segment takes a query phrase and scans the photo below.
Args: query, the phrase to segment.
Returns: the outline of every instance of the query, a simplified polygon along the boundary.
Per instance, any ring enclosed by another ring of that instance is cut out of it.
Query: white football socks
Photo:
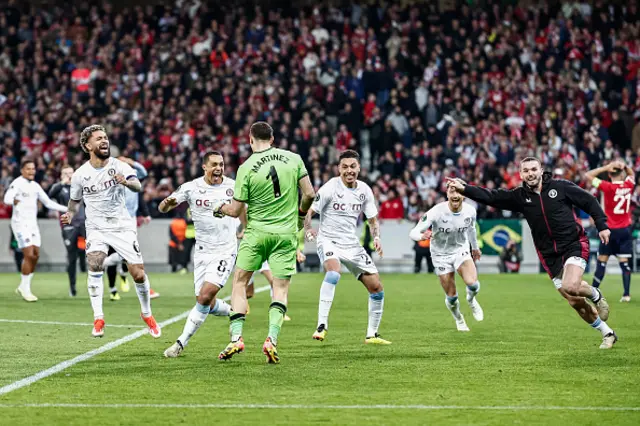
[[[330,271],[326,273],[321,286],[318,313],[318,327],[323,323],[327,329],[328,327],[328,319],[333,300],[334,299],[336,286],[340,278],[340,274],[334,271]]]
[[[31,293],[31,282],[34,274],[32,273],[26,275],[22,274],[21,277],[21,281],[19,286],[21,291],[27,293]]]
[[[143,317],[148,317],[152,315],[150,303],[150,285],[149,280],[147,275],[145,273],[145,279],[143,283],[135,283],[136,291],[140,302],[141,310]]]
[[[377,334],[381,320],[383,312],[384,300],[384,291],[379,291],[381,292],[369,294],[368,309],[368,324],[366,337],[373,337]]]
[[[461,315],[459,308],[459,302],[457,294],[456,296],[446,296],[445,300],[445,304],[456,320],[460,320],[462,318]]]
[[[196,304],[189,314],[184,327],[183,331],[178,340],[183,347],[187,345],[190,339],[197,331],[206,319],[209,313],[209,306],[202,305],[198,303]]]
[[[91,305],[94,313],[94,319],[101,319],[104,317],[103,308],[103,293],[104,289],[103,280],[103,272],[89,272],[87,281],[88,291],[90,298]]]

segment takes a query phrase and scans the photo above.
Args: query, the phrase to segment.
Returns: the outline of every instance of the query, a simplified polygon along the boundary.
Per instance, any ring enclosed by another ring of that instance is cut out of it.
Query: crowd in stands
[[[229,176],[250,153],[247,130],[252,122],[263,119],[274,127],[276,145],[300,153],[317,188],[336,174],[336,156],[347,148],[357,149],[362,155],[362,179],[371,184],[380,203],[381,219],[414,219],[443,197],[445,176],[459,176],[476,184],[509,189],[519,184],[518,161],[525,156],[538,156],[550,171],[590,189],[583,172],[613,159],[623,159],[640,172],[640,9],[634,1],[615,6],[603,0],[534,6],[494,0],[461,2],[454,11],[440,11],[434,3],[402,6],[397,2],[360,3],[319,1],[308,7],[240,7],[231,2],[178,1],[172,6],[132,6],[121,11],[105,2],[65,2],[49,8],[34,8],[17,0],[0,10],[0,147],[2,154],[0,193],[18,172],[20,160],[27,157],[36,159],[38,180],[46,189],[57,180],[62,165],[77,167],[87,159],[77,143],[80,129],[97,122],[107,126],[114,156],[126,156],[143,164],[149,172],[144,191],[151,210],[178,185],[201,174],[200,156],[212,148],[224,152]],[[481,207],[481,217],[499,217],[510,214]]]

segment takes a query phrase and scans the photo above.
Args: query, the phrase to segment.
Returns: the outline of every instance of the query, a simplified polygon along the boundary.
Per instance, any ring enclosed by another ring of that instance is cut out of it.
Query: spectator
[[[519,273],[520,267],[522,260],[522,255],[517,244],[513,240],[509,240],[505,246],[500,254],[499,259],[499,268],[501,273]]]

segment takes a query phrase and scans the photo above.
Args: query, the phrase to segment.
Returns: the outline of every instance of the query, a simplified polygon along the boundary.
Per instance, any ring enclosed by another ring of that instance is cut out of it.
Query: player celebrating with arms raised
[[[139,192],[142,186],[134,170],[127,164],[110,156],[110,144],[104,127],[92,124],[81,132],[79,143],[82,149],[90,155],[90,159],[74,172],[71,181],[69,211],[61,217],[63,224],[70,224],[83,199],[85,204],[85,224],[87,236],[86,248],[88,268],[88,290],[94,315],[93,337],[103,337],[105,324],[103,309],[103,263],[110,246],[126,260],[129,266],[129,271],[135,282],[136,290],[141,306],[141,316],[147,325],[151,336],[157,338],[161,336],[161,331],[152,314],[149,295],[150,285],[144,269],[142,257],[137,239],[136,223],[127,210],[125,204],[125,192],[126,188]]]
[[[67,208],[51,200],[38,183],[34,181],[36,170],[34,160],[24,160],[21,165],[21,176],[12,181],[4,197],[4,203],[13,206],[11,221],[11,228],[18,244],[18,248],[22,250],[24,257],[21,267],[21,282],[16,291],[26,302],[34,302],[38,300],[31,292],[31,281],[39,258],[41,241],[40,231],[37,223],[38,201],[42,202],[46,208],[59,211],[65,212]]]
[[[410,237],[415,241],[431,239],[431,252],[435,271],[446,294],[445,304],[454,317],[458,331],[470,331],[460,310],[458,296],[455,284],[455,271],[459,273],[466,285],[467,300],[475,320],[482,321],[484,317],[483,311],[476,299],[480,286],[474,261],[480,259],[481,253],[478,247],[476,229],[476,209],[469,204],[463,202],[464,198],[450,185],[447,189],[448,201],[440,203],[429,210],[410,233]]]
[[[316,231],[311,228],[311,219],[315,213],[320,213],[320,226],[317,235],[317,248],[319,257],[325,269],[326,273],[321,286],[317,328],[312,337],[323,342],[327,335],[329,314],[340,276],[341,264],[345,265],[364,285],[369,293],[368,309],[369,313],[365,343],[378,344],[392,343],[381,338],[378,331],[383,312],[384,300],[384,290],[376,267],[370,257],[362,246],[356,233],[358,219],[363,212],[367,218],[376,251],[381,258],[383,254],[380,238],[380,228],[377,218],[378,212],[371,188],[365,183],[357,179],[360,171],[359,153],[352,150],[346,150],[339,157],[339,177],[334,177],[321,187],[305,219],[305,232],[307,240],[311,241],[316,238]]]
[[[166,213],[186,201],[190,206],[196,233],[194,261],[194,280],[196,304],[188,316],[182,333],[173,345],[164,352],[165,357],[175,358],[180,354],[210,313],[222,316],[229,315],[231,307],[225,302],[215,297],[227,281],[235,264],[237,251],[237,243],[236,232],[240,221],[232,217],[217,218],[212,215],[212,208],[218,200],[228,201],[234,196],[234,180],[224,176],[224,159],[219,152],[213,151],[205,154],[203,161],[204,176],[184,184],[159,204],[159,212]],[[244,219],[244,213],[240,217]]]
[[[510,190],[492,190],[468,185],[460,179],[449,179],[449,183],[456,191],[477,202],[501,209],[521,212],[527,221],[541,262],[551,278],[556,288],[581,317],[586,322],[601,332],[603,339],[600,349],[610,349],[617,340],[616,334],[605,322],[609,315],[609,306],[599,290],[582,280],[589,252],[589,246],[584,230],[576,218],[574,208],[579,207],[593,218],[602,241],[608,243],[610,234],[605,215],[595,198],[570,181],[552,179],[550,173],[544,173],[539,158],[527,157],[520,162],[520,173],[523,183],[521,187]],[[587,298],[595,304],[597,311],[587,303]]]
[[[608,244],[601,243],[598,250],[598,260],[592,286],[599,287],[604,277],[608,260],[611,255],[615,255],[618,259],[622,273],[623,285],[623,295],[620,302],[630,302],[630,292],[631,270],[628,260],[632,257],[633,245],[632,226],[631,197],[635,187],[634,170],[620,161],[616,161],[604,166],[587,172],[586,177],[592,182],[593,186],[601,191],[603,195],[602,205],[608,220],[607,221],[611,230],[611,238]],[[607,171],[611,182],[600,180],[598,176]]]
[[[247,205],[247,226],[239,248],[233,283],[231,303],[233,310],[230,320],[231,341],[219,355],[219,359],[226,360],[245,349],[242,334],[247,308],[246,289],[253,272],[260,270],[264,261],[268,260],[274,278],[272,302],[269,311],[269,332],[262,348],[268,363],[278,363],[277,341],[287,308],[288,289],[291,277],[296,271],[297,231],[313,200],[315,194],[303,162],[298,154],[272,147],[274,139],[272,126],[265,122],[256,122],[250,128],[250,144],[253,154],[238,168],[233,201],[229,204],[222,200],[215,203],[214,213],[238,217]],[[302,198],[298,206],[298,187],[301,191]]]

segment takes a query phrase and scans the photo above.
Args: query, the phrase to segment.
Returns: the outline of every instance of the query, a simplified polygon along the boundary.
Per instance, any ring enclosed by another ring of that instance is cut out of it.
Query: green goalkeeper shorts
[[[286,279],[296,273],[296,255],[297,239],[295,234],[273,234],[251,229],[247,229],[241,242],[238,252],[236,264],[237,267],[246,271],[259,271],[264,261],[268,261],[269,266],[274,277],[282,279]]]

